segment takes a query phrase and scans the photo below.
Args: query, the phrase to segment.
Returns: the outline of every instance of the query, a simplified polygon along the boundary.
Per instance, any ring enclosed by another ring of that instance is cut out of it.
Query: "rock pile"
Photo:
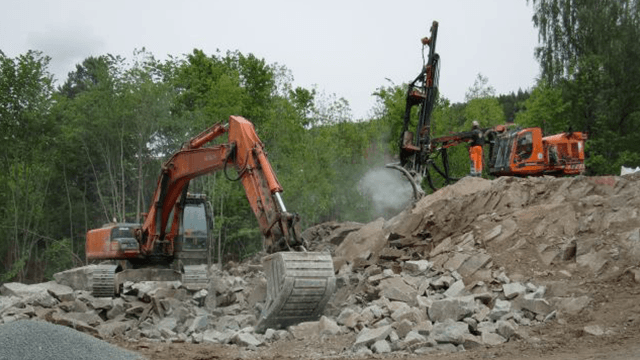
[[[502,178],[492,181],[475,178],[466,178],[423,199],[390,220],[378,219],[367,224],[349,223],[324,223],[306,230],[302,235],[311,245],[311,251],[331,251],[337,275],[337,291],[320,321],[293,326],[285,330],[268,329],[264,334],[255,333],[256,309],[266,294],[266,281],[259,262],[234,264],[225,271],[211,269],[211,285],[208,290],[193,291],[183,288],[179,282],[154,282],[126,283],[123,296],[115,299],[96,299],[89,294],[91,266],[56,275],[56,282],[31,285],[8,283],[0,287],[0,325],[26,319],[39,319],[73,328],[100,338],[120,337],[132,341],[151,341],[234,344],[252,349],[283,339],[316,339],[331,336],[351,336],[354,342],[345,352],[356,354],[397,352],[423,354],[492,346],[513,340],[538,341],[527,329],[531,326],[578,313],[593,306],[594,300],[590,292],[566,286],[571,279],[601,277],[623,270],[640,279],[640,220],[637,215],[640,204],[640,176],[630,175],[622,177],[529,178]],[[599,327],[589,327],[588,334],[604,333]]]
[[[264,278],[249,271],[242,277],[219,272],[211,277],[215,278],[209,290],[191,291],[182,287],[181,282],[153,282],[125,283],[123,294],[117,298],[95,298],[85,289],[75,290],[69,286],[52,281],[45,283],[29,285],[18,283],[5,283],[0,288],[0,323],[8,324],[20,320],[33,319],[44,320],[54,324],[67,326],[100,338],[122,337],[134,341],[143,339],[153,341],[237,343],[259,345],[244,335],[257,320],[251,306],[265,297],[259,293],[267,287]],[[78,283],[89,284],[90,267],[73,269],[74,279],[85,278]]]

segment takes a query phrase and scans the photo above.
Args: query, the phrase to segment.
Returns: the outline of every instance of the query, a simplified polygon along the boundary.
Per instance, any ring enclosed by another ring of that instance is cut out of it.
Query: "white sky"
[[[436,50],[441,56],[440,93],[454,102],[462,102],[466,91],[473,83],[479,72],[487,77],[498,95],[532,87],[540,70],[533,54],[537,41],[537,32],[531,21],[533,10],[526,0],[418,0],[414,1],[348,0],[203,1],[131,0],[0,0],[0,48],[7,56],[15,57],[31,49],[37,49],[52,57],[50,69],[60,84],[75,67],[87,57],[110,53],[130,59],[134,50],[144,47],[161,60],[168,54],[180,56],[197,48],[210,55],[217,50],[239,50],[287,67],[294,75],[294,85],[310,88],[315,84],[319,91],[348,99],[355,118],[365,118],[376,102],[372,94],[380,85],[390,85],[386,78],[397,84],[413,80],[419,72],[422,64],[420,37],[428,36],[432,21],[439,21],[439,28]]]

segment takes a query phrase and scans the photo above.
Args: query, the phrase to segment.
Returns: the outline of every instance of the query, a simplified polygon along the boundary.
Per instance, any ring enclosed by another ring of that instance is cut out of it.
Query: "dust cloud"
[[[372,212],[374,216],[379,217],[381,216],[388,219],[403,210],[412,201],[412,189],[410,183],[399,171],[387,168],[375,168],[367,172],[362,178],[359,183],[359,187],[361,191],[371,202],[373,206]]]

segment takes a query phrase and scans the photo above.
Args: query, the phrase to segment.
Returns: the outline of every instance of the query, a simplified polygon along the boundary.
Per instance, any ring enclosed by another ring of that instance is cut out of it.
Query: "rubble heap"
[[[146,282],[125,284],[123,296],[113,299],[94,298],[89,294],[91,266],[56,274],[56,281],[31,285],[7,283],[0,288],[0,325],[26,319],[38,319],[70,327],[103,339],[122,338],[130,341],[181,342],[229,344],[255,349],[283,339],[314,339],[339,335],[353,338],[351,346],[340,351],[357,354],[398,352],[424,354],[493,346],[512,340],[538,341],[528,330],[532,326],[571,316],[593,306],[594,298],[588,290],[569,286],[569,280],[601,278],[621,273],[640,279],[640,233],[638,175],[621,177],[529,178],[502,178],[492,181],[469,177],[428,196],[388,221],[381,218],[367,224],[327,222],[308,229],[302,234],[315,251],[331,251],[337,275],[337,291],[320,321],[296,325],[285,330],[269,329],[263,334],[254,332],[257,312],[266,294],[266,281],[260,265],[257,261],[233,265],[226,272],[211,268],[211,286],[207,290],[190,291],[177,282]],[[604,334],[605,329],[589,327],[589,333]]]

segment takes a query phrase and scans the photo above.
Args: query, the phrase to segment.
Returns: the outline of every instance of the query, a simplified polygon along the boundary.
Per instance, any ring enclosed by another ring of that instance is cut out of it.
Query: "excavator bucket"
[[[255,330],[262,332],[269,328],[279,329],[302,322],[318,320],[322,314],[327,303],[335,291],[336,281],[331,254],[314,252],[281,252],[270,255],[263,260],[263,264],[267,279],[267,296]]]

